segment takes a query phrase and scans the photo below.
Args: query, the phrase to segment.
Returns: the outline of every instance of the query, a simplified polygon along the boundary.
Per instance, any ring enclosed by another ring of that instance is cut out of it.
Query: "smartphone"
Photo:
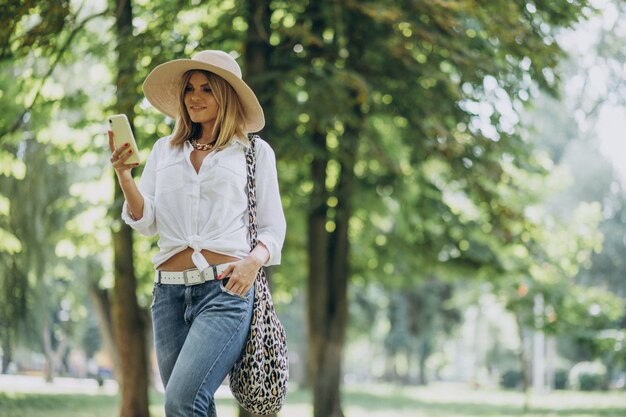
[[[129,143],[133,152],[125,163],[128,164],[140,163],[138,149],[130,124],[125,114],[119,114],[108,117],[109,127],[114,135],[114,142],[116,149],[122,147],[125,143]]]

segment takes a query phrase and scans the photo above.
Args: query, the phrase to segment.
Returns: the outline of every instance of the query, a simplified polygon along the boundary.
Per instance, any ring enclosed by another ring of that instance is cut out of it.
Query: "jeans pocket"
[[[222,292],[232,296],[240,299],[246,301],[248,300],[248,295],[243,296],[233,292],[225,287],[225,286],[229,279],[225,279],[225,280],[220,281],[219,285]]]

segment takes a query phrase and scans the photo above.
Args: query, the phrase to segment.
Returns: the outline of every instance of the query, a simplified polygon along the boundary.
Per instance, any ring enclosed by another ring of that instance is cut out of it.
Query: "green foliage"
[[[518,389],[522,387],[523,377],[523,373],[519,370],[507,370],[502,374],[500,382],[501,387],[509,389]]]
[[[74,326],[85,316],[75,309],[82,304],[78,285],[73,291],[69,291],[74,276],[66,263],[60,261],[56,254],[57,243],[65,237],[65,223],[84,208],[69,195],[70,178],[75,167],[70,163],[60,164],[49,164],[56,150],[50,145],[41,144],[35,140],[27,140],[20,143],[18,156],[28,168],[23,179],[8,177],[0,178],[0,187],[11,194],[8,229],[20,240],[21,248],[3,267],[0,282],[3,289],[2,305],[15,307],[5,309],[1,319],[7,333],[22,328],[26,338],[34,341],[33,346],[39,346],[42,329],[51,316],[55,325],[54,332],[57,336],[71,334]]]
[[[81,61],[80,40],[73,45],[72,54],[67,53],[69,45],[80,36],[91,16],[85,17],[81,10],[72,10],[68,2],[47,2],[26,1],[12,3],[7,9],[3,7],[0,37],[4,40],[0,58],[2,92],[0,96],[0,133],[2,140],[0,147],[3,169],[0,179],[0,234],[8,237],[1,246],[0,281],[2,287],[0,319],[3,346],[12,348],[18,342],[26,342],[32,350],[43,350],[41,338],[45,328],[49,328],[54,349],[62,339],[72,338],[79,334],[87,313],[84,303],[85,292],[82,265],[74,260],[73,250],[79,243],[88,246],[89,239],[72,233],[71,221],[85,215],[90,206],[76,194],[76,183],[80,180],[90,181],[94,179],[93,167],[86,168],[85,149],[92,146],[89,129],[82,130],[90,116],[88,103],[92,85],[86,77],[77,76],[87,62]],[[4,353],[10,358],[10,350]]]
[[[558,369],[555,371],[554,380],[554,389],[557,390],[563,390],[567,388],[568,372],[566,369]]]
[[[420,5],[389,6],[384,13],[377,13],[381,6],[367,4],[350,11],[345,19],[349,32],[345,46],[350,57],[344,64],[358,74],[368,95],[361,109],[372,123],[365,126],[359,146],[364,164],[356,163],[356,176],[363,182],[358,199],[369,203],[360,220],[367,215],[365,230],[371,230],[375,236],[358,235],[354,241],[376,241],[376,235],[386,236],[390,253],[412,253],[394,261],[390,279],[402,279],[406,271],[454,271],[458,274],[484,267],[495,272],[528,267],[529,261],[517,266],[514,257],[520,241],[532,245],[528,231],[537,227],[524,216],[524,208],[534,197],[525,170],[540,172],[544,169],[525,148],[514,130],[506,127],[505,115],[497,113],[496,96],[509,96],[509,105],[520,106],[516,97],[531,88],[523,79],[524,69],[542,85],[548,87],[550,82],[544,78],[558,55],[556,43],[547,46],[542,42],[551,35],[533,33],[534,27],[523,27],[527,22],[545,18],[554,22],[553,10],[519,16],[517,6],[498,2],[474,8],[467,3],[454,6],[433,7]],[[489,106],[494,130],[488,132],[479,111],[480,106]],[[376,204],[377,200],[385,222],[375,222]],[[379,276],[384,263],[376,262],[372,272]],[[582,6],[578,4],[565,15],[578,15]],[[525,49],[534,39],[536,34],[538,49]],[[384,247],[381,257],[391,259]],[[524,40],[515,38],[521,33],[527,34]],[[373,254],[374,250],[363,256],[369,260]],[[389,54],[375,54],[381,50],[388,50]],[[341,69],[342,58],[335,65]],[[501,25],[504,20],[514,25]]]
[[[553,182],[560,184],[560,189],[545,198],[545,209],[567,225],[575,225],[589,237],[595,234],[600,238],[553,241],[553,247],[587,247],[577,254],[568,249],[570,284],[552,292],[559,299],[549,309],[548,328],[568,337],[560,336],[559,350],[562,355],[574,362],[599,358],[611,369],[624,369],[623,352],[620,347],[619,336],[624,326],[623,302],[625,293],[624,248],[624,190],[618,167],[613,165],[611,156],[600,151],[600,113],[618,103],[623,103],[623,88],[620,82],[623,53],[617,45],[621,44],[614,34],[623,28],[624,4],[620,2],[610,2],[603,5],[603,12],[588,23],[581,24],[577,31],[592,40],[587,46],[570,42],[569,56],[559,67],[564,76],[563,99],[559,101],[541,96],[535,100],[535,107],[524,115],[523,122],[528,127],[524,137],[537,146],[546,149],[555,162]],[[596,221],[586,225],[581,225],[580,209],[589,209],[597,205]],[[591,89],[586,87],[594,78],[593,71],[601,69],[606,75],[605,81]],[[561,267],[563,258],[557,258]]]
[[[70,2],[66,0],[49,2],[26,0],[12,1],[4,4],[0,13],[0,20],[4,23],[0,28],[0,44],[2,48],[0,52],[0,61],[24,57],[32,48],[49,53],[58,49],[60,40],[58,34],[63,32],[67,22],[70,18]]]
[[[590,391],[606,389],[608,382],[606,368],[601,364],[597,362],[579,362],[570,370],[569,377],[569,384],[572,388],[583,391]]]
[[[578,376],[578,384],[581,391],[592,391],[604,389],[606,386],[606,379],[605,375],[597,374],[593,374],[583,373]]]
[[[410,358],[417,358],[422,366],[430,355],[440,350],[443,339],[450,335],[455,327],[461,320],[461,313],[451,300],[454,289],[452,285],[432,277],[426,281],[410,288],[392,289],[387,289],[389,296],[387,308],[387,321],[389,325],[389,331],[384,335],[382,344],[391,359],[399,353],[404,353]],[[425,369],[421,369],[421,384],[427,383]],[[404,380],[409,381],[409,375],[404,374]],[[408,369],[407,374],[412,371]]]

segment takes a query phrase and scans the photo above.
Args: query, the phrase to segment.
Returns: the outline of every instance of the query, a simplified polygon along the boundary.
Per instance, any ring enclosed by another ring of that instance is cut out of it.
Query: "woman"
[[[255,139],[258,245],[251,250],[248,236],[246,170],[245,150],[250,146],[246,133],[261,130],[265,123],[262,109],[255,95],[241,78],[241,71],[235,60],[223,51],[201,51],[190,59],[174,60],[156,67],[145,80],[143,87],[146,98],[155,108],[177,121],[173,134],[156,141],[137,187],[131,176],[132,166],[124,163],[132,152],[125,146],[115,149],[110,131],[111,161],[125,196],[122,217],[129,226],[146,235],[159,234],[159,251],[153,259],[156,271],[152,310],[155,344],[159,369],[165,389],[165,409],[167,417],[216,416],[213,394],[242,353],[250,329],[255,278],[260,267],[279,264],[286,226],[279,193],[274,152],[264,140]]]

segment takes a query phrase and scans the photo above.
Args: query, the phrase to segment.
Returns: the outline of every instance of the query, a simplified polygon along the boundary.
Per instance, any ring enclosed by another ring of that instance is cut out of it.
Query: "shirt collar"
[[[239,143],[245,149],[247,149],[250,145],[250,140],[246,137],[243,138],[237,135],[235,135],[233,139],[233,141]]]

